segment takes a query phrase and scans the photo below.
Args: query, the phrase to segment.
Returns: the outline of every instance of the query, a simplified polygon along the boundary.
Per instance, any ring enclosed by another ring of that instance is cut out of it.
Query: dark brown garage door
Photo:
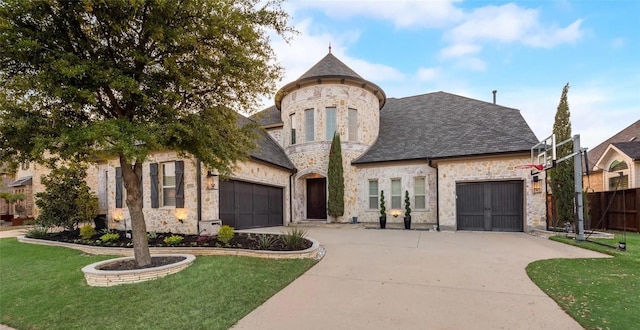
[[[283,189],[281,188],[233,180],[231,181],[221,181],[220,186],[220,218],[223,224],[231,226],[237,229],[243,229],[260,227],[279,226],[283,224]]]
[[[503,181],[499,182],[487,182],[457,183],[456,187],[457,201],[457,226],[458,230],[496,231],[513,231],[511,232],[523,231],[523,181]]]

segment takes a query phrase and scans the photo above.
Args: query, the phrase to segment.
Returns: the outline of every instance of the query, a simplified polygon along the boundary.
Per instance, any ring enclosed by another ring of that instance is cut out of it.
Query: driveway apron
[[[578,323],[565,313],[528,278],[524,267],[536,260],[554,258],[596,258],[604,255],[521,233],[437,232],[393,230],[311,228],[308,235],[317,239],[326,249],[326,256],[318,264],[236,324],[233,329],[514,329],[581,329]],[[284,230],[275,228],[276,232]]]

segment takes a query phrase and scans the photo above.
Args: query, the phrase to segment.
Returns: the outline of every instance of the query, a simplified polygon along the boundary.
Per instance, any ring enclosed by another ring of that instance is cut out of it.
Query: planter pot
[[[352,217],[352,222],[353,224],[357,224],[358,222],[358,217]]]
[[[379,219],[380,223],[380,227],[381,229],[385,229],[386,227],[386,216],[384,217],[381,216]]]
[[[94,219],[95,229],[96,231],[100,231],[107,228],[106,219],[106,215],[97,215]]]
[[[410,216],[408,217],[404,217],[404,228],[406,229],[410,229],[411,227],[411,218]]]

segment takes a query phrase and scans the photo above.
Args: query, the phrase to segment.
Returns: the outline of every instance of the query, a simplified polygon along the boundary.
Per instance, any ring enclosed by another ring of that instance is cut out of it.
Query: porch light
[[[534,175],[532,181],[532,185],[533,193],[541,193],[541,182],[540,178],[536,175]]]
[[[178,220],[178,221],[182,223],[187,217],[188,215],[188,210],[184,208],[177,208],[176,211],[176,217]]]
[[[214,174],[210,171],[207,171],[206,180],[206,189],[209,190],[214,190],[216,189],[214,176],[215,177],[219,175],[215,174]]]
[[[397,217],[396,218],[402,214],[402,210],[398,209],[392,209],[389,211],[389,215],[390,213],[393,217]]]
[[[123,220],[124,218],[124,214],[123,216],[122,210],[116,209],[113,214],[113,220],[117,222],[119,222]]]

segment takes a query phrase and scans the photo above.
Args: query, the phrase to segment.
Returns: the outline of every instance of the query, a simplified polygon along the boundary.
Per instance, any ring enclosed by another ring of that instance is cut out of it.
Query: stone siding
[[[439,217],[441,230],[457,230],[456,201],[456,182],[472,182],[518,180],[524,180],[524,231],[529,232],[535,229],[546,229],[546,214],[544,193],[534,193],[532,186],[532,177],[530,169],[518,169],[514,166],[530,163],[530,156],[522,154],[511,156],[501,156],[477,158],[468,158],[452,160],[441,160],[437,162],[439,190]],[[537,174],[542,181],[541,186],[544,187],[545,181],[545,176],[544,172]]]
[[[378,206],[379,202],[380,191],[384,191],[388,223],[402,223],[404,215],[404,207],[405,191],[409,191],[412,211],[411,217],[413,223],[431,224],[436,225],[436,170],[423,161],[406,161],[402,162],[377,163],[369,165],[359,165],[357,188],[359,192],[358,197],[359,222],[378,222],[380,217],[379,206],[374,209],[369,209],[369,189],[368,185],[370,180],[378,180]],[[401,209],[402,213],[399,217],[394,217],[389,213],[391,209],[391,179],[401,179]],[[415,209],[414,182],[415,177],[424,177],[426,186],[425,209]]]

